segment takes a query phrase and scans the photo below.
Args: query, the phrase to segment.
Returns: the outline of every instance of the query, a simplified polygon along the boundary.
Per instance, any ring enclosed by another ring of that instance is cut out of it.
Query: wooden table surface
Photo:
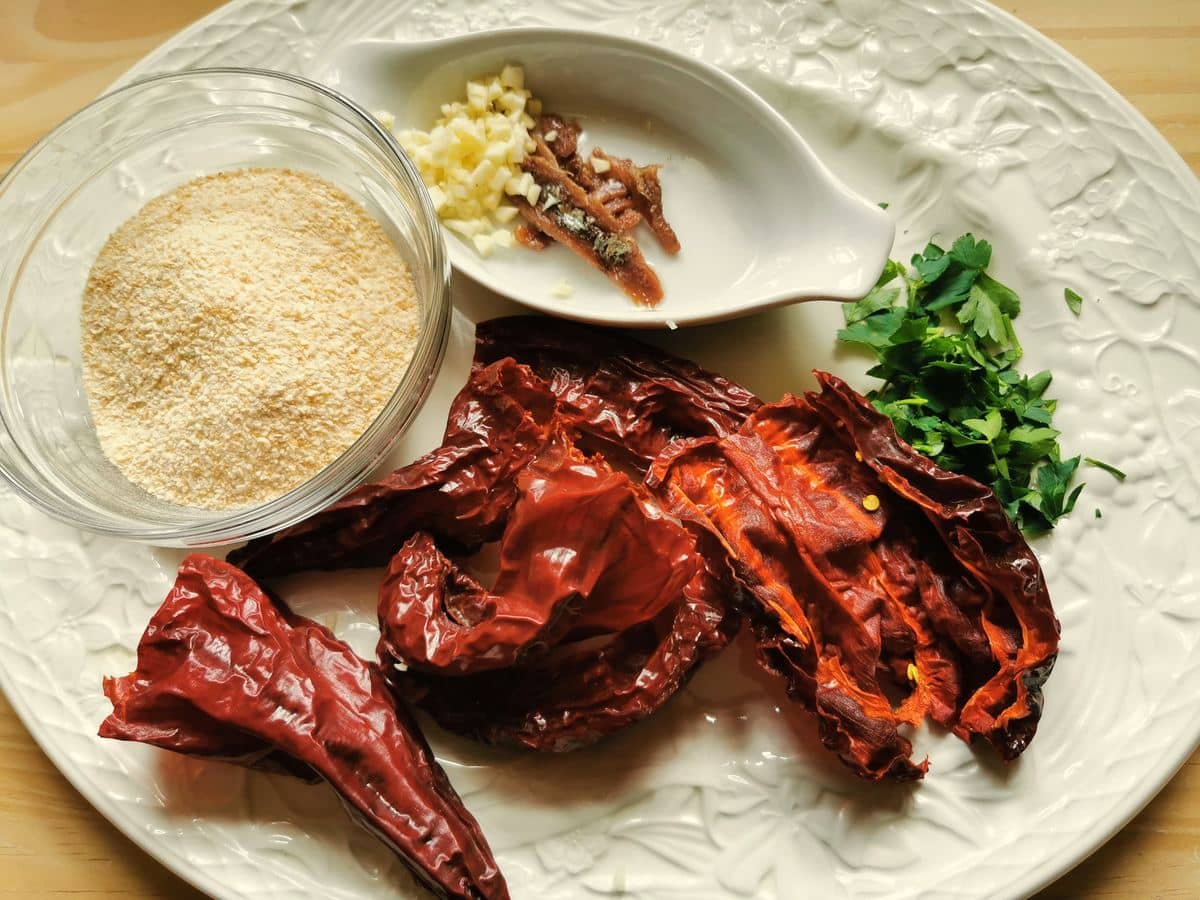
[[[0,173],[27,147],[69,113],[88,102],[139,58],[181,28],[220,4],[207,0],[0,0]],[[40,751],[0,696],[0,897],[159,897],[189,900],[202,896],[162,868],[92,810]],[[1146,115],[1196,171],[1200,171],[1200,0],[1009,0],[1000,5],[1047,34],[1095,69]],[[1200,756],[1198,752],[1155,801],[1095,856],[1038,896],[1040,900],[1082,897],[1133,898],[1200,898]]]

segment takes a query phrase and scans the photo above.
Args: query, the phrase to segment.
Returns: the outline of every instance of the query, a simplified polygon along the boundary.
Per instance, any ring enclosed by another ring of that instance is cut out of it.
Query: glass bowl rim
[[[8,439],[0,452],[0,476],[22,499],[58,521],[101,535],[166,546],[199,547],[233,543],[264,536],[290,526],[334,502],[354,488],[405,433],[428,397],[448,345],[452,312],[449,257],[436,211],[418,170],[391,133],[363,106],[332,88],[297,74],[256,67],[219,66],[190,68],[151,74],[102,94],[66,118],[22,153],[0,180],[0,192],[13,188],[31,161],[70,128],[91,115],[119,105],[155,85],[217,77],[245,77],[303,89],[329,99],[335,109],[344,112],[345,127],[369,138],[382,153],[384,166],[414,188],[417,204],[413,210],[415,222],[428,236],[433,296],[422,307],[420,335],[407,369],[379,413],[340,455],[287,493],[260,504],[228,510],[200,510],[211,517],[177,524],[138,522],[137,517],[85,507],[44,480],[44,463],[32,460],[14,437],[6,404],[0,402],[0,425]],[[18,244],[18,255],[25,256],[30,244]],[[155,125],[155,130],[169,128],[169,120]],[[0,314],[8,316],[7,299]],[[21,465],[13,465],[12,456],[18,457]]]

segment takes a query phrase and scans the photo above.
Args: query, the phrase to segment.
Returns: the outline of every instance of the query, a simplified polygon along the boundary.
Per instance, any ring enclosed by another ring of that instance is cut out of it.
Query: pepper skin
[[[226,562],[194,554],[183,561],[176,583],[140,639],[137,670],[124,678],[106,678],[104,688],[114,710],[100,727],[100,737],[136,741],[191,755],[318,776],[332,785],[355,816],[388,844],[434,894],[450,898],[508,898],[507,887],[475,820],[466,810],[411,717],[395,703],[381,675],[323,627],[277,606],[250,578]]]
[[[614,468],[626,467],[642,475],[662,449],[677,439],[705,436],[721,437],[734,431],[762,402],[753,394],[733,381],[618,332],[591,328],[563,320],[524,316],[488,320],[477,325],[476,365],[484,365],[512,356],[546,381],[558,401],[558,417],[585,452],[602,454]]]
[[[489,592],[439,552],[434,536],[420,531],[402,547],[389,568],[379,596],[380,660],[398,690],[416,700],[447,728],[489,742],[560,753],[592,743],[660,709],[703,660],[726,645],[738,628],[737,590],[722,552],[707,533],[676,523],[641,486],[596,458],[586,458],[560,437],[518,476],[519,494],[500,542],[500,573]]]
[[[564,642],[528,664],[461,678],[416,675],[397,683],[400,692],[413,692],[441,726],[484,742],[540,751],[566,752],[590,745],[643,719],[660,709],[690,678],[698,666],[728,644],[739,628],[738,591],[719,552],[703,554],[704,567],[694,573],[678,600],[653,619],[607,637]]]
[[[1033,738],[1042,709],[1042,687],[1056,661],[1060,632],[1043,573],[1033,552],[988,487],[966,476],[945,471],[899,438],[890,420],[834,375],[816,373],[823,390],[807,399],[828,422],[841,424],[843,433],[870,467],[893,492],[919,508],[963,569],[983,587],[979,612],[995,663],[995,674],[973,693],[959,714],[955,732],[965,740],[979,734],[992,743],[1007,761],[1019,756]]]
[[[378,649],[381,661],[436,674],[459,675],[510,667],[559,643],[565,636],[615,633],[655,618],[665,607],[677,601],[685,585],[704,564],[688,531],[667,517],[647,493],[623,474],[613,472],[602,459],[587,459],[559,435],[517,477],[518,494],[499,543],[499,574],[490,592],[439,551],[434,533],[418,532],[395,554],[381,587],[378,606],[382,638]]]
[[[676,442],[659,457],[646,480],[671,510],[722,539],[744,586],[762,664],[785,679],[790,694],[817,714],[822,741],[863,778],[905,780],[922,777],[928,765],[911,761],[911,744],[898,727],[932,718],[966,740],[982,734],[1009,760],[1021,752],[1032,737],[1041,708],[1040,686],[1053,665],[1059,631],[1037,560],[990,490],[973,480],[944,471],[897,438],[890,421],[837,378],[817,372],[823,391],[761,407],[730,436]]]

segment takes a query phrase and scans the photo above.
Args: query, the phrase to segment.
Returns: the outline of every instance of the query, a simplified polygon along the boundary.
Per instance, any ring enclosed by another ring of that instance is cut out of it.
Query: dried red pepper
[[[591,743],[652,713],[671,697],[702,660],[725,645],[737,629],[736,592],[719,547],[708,546],[709,535],[692,531],[668,517],[642,487],[595,458],[589,460],[556,440],[518,477],[519,494],[500,544],[500,572],[490,592],[439,553],[432,535],[419,532],[396,554],[380,592],[380,660],[400,690],[419,700],[443,726],[488,742],[561,752]]]
[[[559,750],[596,740],[660,707],[705,657],[726,644],[737,625],[737,612],[726,600],[738,592],[721,552],[696,548],[697,536],[664,519],[637,482],[661,447],[684,436],[732,432],[760,402],[734,383],[625,336],[538,317],[517,317],[480,324],[473,375],[451,407],[444,446],[374,485],[365,486],[306,522],[236,551],[230,557],[258,576],[305,569],[392,563],[382,592],[383,656],[414,670],[400,681],[409,689],[421,680],[429,708],[471,679],[463,674],[491,667],[474,695],[496,711],[496,723],[439,714],[446,726],[498,741]],[[508,570],[490,591],[466,574],[455,559],[499,538]],[[570,549],[579,559],[552,578],[553,566],[522,572],[524,561]],[[690,572],[687,584],[661,581],[664,559],[677,562],[671,578]],[[593,515],[569,517],[585,497],[604,508]],[[523,694],[504,696],[486,686],[510,683]],[[553,449],[575,443],[591,457]],[[623,567],[617,566],[619,544],[629,554]],[[607,542],[624,528],[626,541]]]
[[[443,727],[485,742],[542,751],[565,752],[591,744],[655,713],[691,676],[699,664],[725,646],[735,634],[740,623],[731,599],[737,591],[717,567],[693,577],[679,601],[654,620],[626,630],[599,644],[592,640],[568,642],[552,649],[546,657],[524,666],[458,678],[418,676],[400,687],[402,691],[416,691],[422,705]]]
[[[617,332],[590,328],[561,320],[524,316],[493,319],[477,325],[476,365],[485,365],[510,356],[544,379],[559,402],[557,415],[584,451],[601,454],[614,466],[643,474],[665,446],[683,437],[722,436],[735,431],[762,402],[752,393],[731,380]]]
[[[1060,631],[1040,565],[1030,547],[989,488],[971,478],[945,471],[899,438],[891,422],[836,376],[817,372],[822,391],[807,398],[826,421],[837,424],[867,464],[892,491],[920,509],[964,571],[982,587],[975,610],[989,643],[996,666],[994,674],[972,694],[959,714],[955,730],[964,739],[980,734],[992,743],[1006,760],[1017,757],[1033,738],[1042,709],[1041,688],[1056,662]]]
[[[436,546],[437,535],[419,531],[395,555],[379,591],[380,660],[428,672],[458,675],[513,666],[561,642],[567,635],[586,636],[618,632],[650,620],[675,601],[695,573],[704,567],[691,534],[663,514],[651,498],[624,474],[614,472],[600,459],[587,460],[562,437],[552,441],[517,477],[518,494],[499,544],[499,573],[490,591],[448,559]]]
[[[884,633],[899,632],[902,644],[915,646],[918,639],[892,607],[892,596],[880,582],[885,573],[872,547],[881,537],[881,516],[869,517],[858,501],[879,487],[857,477],[862,471],[810,411],[786,401],[760,409],[739,433],[720,441],[704,439],[668,452],[650,479],[662,488],[680,514],[710,523],[726,542],[751,601],[751,616],[763,665],[785,678],[790,694],[817,713],[822,741],[865,778],[917,778],[927,766],[911,762],[911,743],[898,729],[903,721],[918,720],[925,711],[922,704],[900,717],[880,684]],[[778,433],[769,440],[755,430],[760,425]]]
[[[383,838],[418,877],[438,896],[457,898],[508,898],[507,887],[474,818],[467,812],[410,716],[394,703],[382,677],[325,628],[281,608],[249,578],[230,564],[195,554],[184,561],[175,584],[139,642],[137,670],[126,677],[105,679],[104,690],[115,707],[98,732],[103,737],[136,741],[187,754],[320,777],[334,787],[349,808],[371,831]]]
[[[621,335],[548,319],[515,317],[480,324],[473,375],[451,410],[446,446],[297,527],[239,553],[256,572],[290,572],[303,567],[381,564],[395,553],[383,605],[386,657],[412,671],[392,679],[450,728],[493,741],[547,749],[568,749],[606,734],[661,704],[703,656],[725,643],[736,625],[729,563],[754,601],[747,603],[764,665],[784,676],[790,692],[817,712],[824,741],[865,777],[915,778],[924,773],[900,727],[929,717],[962,735],[984,734],[1010,758],[1031,738],[1058,633],[1035,559],[983,487],[926,474],[939,489],[959,492],[945,498],[913,475],[938,470],[886,432],[887,422],[845,386],[823,375],[824,393],[768,406],[734,383]],[[519,560],[590,545],[593,563],[606,566],[601,529],[568,520],[552,493],[572,494],[566,472],[546,463],[558,442],[580,448],[556,457],[642,477],[671,511],[683,518],[708,573],[687,601],[667,605],[653,618],[628,613],[614,593],[569,566],[538,584],[519,576]],[[464,572],[456,558],[500,538],[509,574],[489,591]],[[532,479],[541,479],[545,496],[517,504]],[[962,522],[961,496],[984,511]],[[584,627],[599,608],[612,611],[608,621]],[[655,668],[683,660],[667,674]]]
[[[785,677],[790,693],[817,713],[823,742],[864,778],[921,778],[928,764],[911,761],[911,744],[898,728],[931,717],[965,737],[983,733],[1010,759],[1029,743],[1040,707],[1038,689],[1053,662],[1058,630],[1035,558],[987,488],[943,471],[897,439],[889,421],[838,380],[820,373],[824,392],[761,407],[732,436],[676,444],[661,456],[647,480],[677,513],[708,527],[725,542],[747,590],[763,665]]]
[[[655,619],[604,637],[565,641],[510,668],[462,677],[432,676],[418,671],[391,676],[398,692],[424,707],[445,728],[488,743],[552,752],[565,752],[585,747],[638,722],[660,709],[691,678],[699,664],[727,645],[741,622],[731,597],[736,596],[736,586],[716,573],[695,577],[680,599]]]

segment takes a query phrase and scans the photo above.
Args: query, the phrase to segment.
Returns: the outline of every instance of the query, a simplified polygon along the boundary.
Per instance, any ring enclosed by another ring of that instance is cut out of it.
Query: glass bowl
[[[75,526],[111,536],[165,545],[197,547],[248,539],[291,525],[332,502],[362,480],[405,431],[424,402],[446,349],[450,324],[449,264],[437,217],[417,172],[389,133],[358,105],[329,89],[299,77],[262,70],[225,68],[188,70],[149,78],[107,94],[70,118],[29,150],[0,181],[0,302],[3,308],[0,361],[0,472],[23,498],[49,515]],[[198,176],[253,166],[286,167],[310,172],[339,186],[380,222],[410,268],[420,303],[421,334],[410,365],[379,415],[346,451],[305,483],[273,501],[227,512],[185,507],[157,498],[130,482],[103,454],[95,433],[82,380],[80,318],[83,289],[92,264],[109,234],[152,198]]]

